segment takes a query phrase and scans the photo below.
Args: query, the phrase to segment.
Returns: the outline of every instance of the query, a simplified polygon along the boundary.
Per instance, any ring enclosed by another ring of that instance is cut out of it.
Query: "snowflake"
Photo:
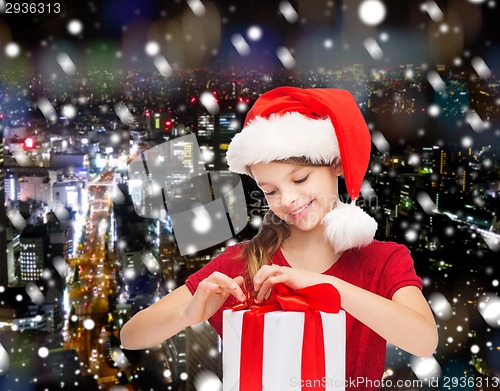
[[[76,19],[72,19],[74,20],[69,21],[67,27],[69,33],[73,35],[76,35],[80,34],[83,30],[83,23],[80,21]]]
[[[290,2],[286,1],[281,1],[279,4],[279,9],[281,13],[289,23],[295,23],[298,21],[299,17],[297,12]]]
[[[256,41],[260,40],[263,34],[262,30],[259,26],[253,25],[254,26],[250,26],[247,31],[247,36],[250,40],[255,41]]]
[[[9,58],[13,58],[17,57],[20,53],[21,51],[20,47],[17,43],[11,42],[7,44],[4,49],[5,53]]]
[[[381,23],[385,19],[386,13],[386,8],[384,4],[379,0],[364,0],[360,5],[358,11],[358,15],[363,23],[369,26],[375,26]]]

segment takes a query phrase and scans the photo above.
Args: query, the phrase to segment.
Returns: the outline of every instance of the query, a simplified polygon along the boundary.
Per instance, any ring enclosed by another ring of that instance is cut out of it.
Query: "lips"
[[[291,216],[295,219],[297,219],[305,214],[311,205],[312,203],[312,201],[311,201],[304,205],[303,205],[299,208],[295,209],[291,212],[289,212],[290,216]]]

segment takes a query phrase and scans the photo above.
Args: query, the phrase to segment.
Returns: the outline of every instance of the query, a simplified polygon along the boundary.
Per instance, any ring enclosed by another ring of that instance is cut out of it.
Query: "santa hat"
[[[325,227],[325,234],[337,252],[369,244],[373,239],[378,225],[375,220],[355,205],[369,161],[371,145],[370,134],[365,121],[354,98],[348,91],[337,89],[304,89],[293,87],[279,87],[260,96],[248,113],[242,131],[234,136],[229,146],[226,157],[230,171],[243,174],[248,174],[246,166],[260,162],[264,163],[296,157],[305,157],[313,163],[331,164],[335,158],[341,158],[347,191],[352,201],[350,204],[337,203],[334,209],[325,215],[321,222]]]

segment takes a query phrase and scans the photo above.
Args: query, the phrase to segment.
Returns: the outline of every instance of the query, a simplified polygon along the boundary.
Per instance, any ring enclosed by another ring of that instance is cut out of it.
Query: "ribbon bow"
[[[275,285],[270,298],[262,304],[256,303],[251,293],[247,292],[247,300],[232,307],[232,311],[248,310],[243,316],[243,324],[241,342],[240,373],[240,391],[262,391],[262,376],[264,324],[264,317],[266,313],[280,310],[305,312],[302,351],[302,380],[321,380],[325,375],[325,356],[322,321],[320,311],[330,313],[338,313],[340,309],[340,294],[333,285],[325,283],[311,286],[295,291],[283,284]],[[324,390],[324,387],[308,387],[308,391]],[[311,384],[316,384],[317,382],[312,381]]]

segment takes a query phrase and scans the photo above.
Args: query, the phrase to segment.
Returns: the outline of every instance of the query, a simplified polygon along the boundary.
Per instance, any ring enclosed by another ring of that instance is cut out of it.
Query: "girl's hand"
[[[198,287],[189,304],[186,308],[185,314],[190,324],[197,324],[209,318],[217,312],[231,294],[239,301],[244,301],[246,297],[241,288],[244,282],[243,276],[238,276],[233,279],[223,273],[215,272],[199,283]]]
[[[318,273],[283,266],[273,265],[263,265],[255,275],[253,279],[254,285],[254,290],[259,293],[256,298],[256,302],[261,302],[268,294],[274,285],[281,283],[285,284],[292,289],[296,290],[322,282],[322,275]]]

